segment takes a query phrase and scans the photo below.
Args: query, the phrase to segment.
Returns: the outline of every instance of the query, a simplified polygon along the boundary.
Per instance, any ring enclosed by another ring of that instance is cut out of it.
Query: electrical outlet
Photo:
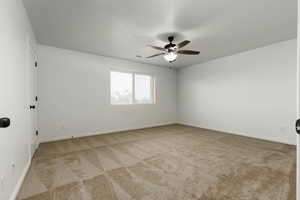
[[[11,168],[11,172],[13,176],[15,174],[15,170],[16,166],[15,162],[11,162],[11,166],[10,164]]]
[[[4,176],[1,176],[0,179],[0,191],[3,192],[4,192],[5,188],[5,181]]]

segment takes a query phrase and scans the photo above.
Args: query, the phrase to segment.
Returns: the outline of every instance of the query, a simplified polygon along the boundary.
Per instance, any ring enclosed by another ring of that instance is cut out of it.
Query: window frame
[[[141,72],[129,71],[124,70],[110,69],[109,72],[109,76],[110,94],[110,105],[115,106],[121,106],[140,105],[152,105],[156,104],[156,86],[157,86],[156,82],[156,78],[153,74]],[[117,104],[112,103],[111,96],[112,96],[111,83],[111,72],[115,72],[131,74],[132,80],[132,101],[131,103]],[[148,102],[140,102],[136,101],[135,96],[135,77],[136,75],[140,75],[149,76],[150,78],[151,83],[150,84],[150,92],[151,102],[147,103]]]

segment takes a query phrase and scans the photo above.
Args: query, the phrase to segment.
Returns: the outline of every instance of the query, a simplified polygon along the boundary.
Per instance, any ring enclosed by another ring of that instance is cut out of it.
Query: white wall
[[[24,8],[21,0],[1,0],[0,3],[0,58],[0,85],[1,89],[0,96],[0,117],[9,117],[11,120],[11,126],[7,128],[0,128],[0,200],[13,200],[17,193],[23,178],[30,163],[30,155],[29,151],[30,145],[28,127],[28,118],[29,114],[28,109],[28,103],[26,93],[26,75],[29,68],[27,55],[29,38],[34,43],[34,37]]]
[[[39,46],[38,51],[39,62],[38,75],[39,79],[38,84],[39,100],[39,129],[41,140],[46,141],[72,137],[111,132],[120,130],[133,129],[176,122],[176,72],[168,69],[144,64],[140,64],[123,60],[99,56],[45,46]],[[157,93],[157,103],[153,105],[110,105],[110,69],[147,73],[152,74],[156,77]]]
[[[218,59],[207,63],[197,65],[182,69],[178,73],[178,102],[179,122],[190,125],[253,137],[293,144],[296,144],[296,135],[294,129],[294,123],[296,116],[296,39],[277,43],[272,45],[227,57]]]

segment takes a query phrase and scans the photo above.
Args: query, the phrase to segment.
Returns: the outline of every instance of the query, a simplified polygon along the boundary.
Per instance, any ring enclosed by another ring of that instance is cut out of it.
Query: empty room
[[[300,120],[296,121],[300,108],[297,96],[300,73],[298,67],[297,10],[297,0],[147,0],[0,0],[0,7],[0,182],[0,200],[297,200],[297,130],[300,134]]]

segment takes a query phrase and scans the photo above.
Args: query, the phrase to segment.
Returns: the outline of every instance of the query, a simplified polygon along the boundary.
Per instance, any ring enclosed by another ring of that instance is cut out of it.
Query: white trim
[[[137,70],[125,69],[113,67],[109,68],[109,72],[110,71],[125,73],[130,73],[134,74],[145,75],[153,77],[156,75],[154,75],[155,73],[150,72],[146,72]]]
[[[240,136],[245,137],[256,139],[268,141],[278,143],[292,145],[296,146],[296,144],[294,143],[290,143],[285,141],[275,140],[270,139],[265,137],[255,137],[248,135],[244,133],[239,133],[235,132],[227,131],[220,129],[214,128],[203,126],[196,125],[192,123],[182,122],[177,122],[177,124],[179,124],[193,127],[198,128],[206,129],[208,130],[220,132],[227,134]]]
[[[298,35],[297,40],[297,67],[296,65],[297,71],[297,75],[296,73],[297,81],[297,88],[296,95],[297,93],[296,99],[297,113],[296,120],[300,118],[300,0],[298,0],[298,4],[297,9],[298,10],[297,17],[297,31]],[[297,141],[296,166],[296,199],[299,200],[300,200],[300,137],[297,133]]]
[[[154,76],[152,77],[151,86],[152,87],[151,90],[152,100],[152,104],[156,104],[157,100],[156,98],[157,98],[156,94],[157,96],[157,88],[156,77]]]
[[[23,183],[31,165],[31,158],[27,163],[19,179],[11,196],[9,200],[16,200],[17,197],[21,189]]]
[[[56,137],[52,139],[42,139],[40,143],[50,142],[62,140],[76,138],[89,136],[93,136],[105,134],[118,133],[116,132],[131,131],[138,130],[148,128],[152,128],[162,126],[166,126],[168,125],[179,124],[175,121],[173,122],[157,123],[157,124],[141,126],[141,127],[123,128],[104,131],[100,131],[91,133],[81,133],[71,136],[66,136]]]
[[[132,77],[132,100],[131,104],[136,104],[135,93],[136,93],[135,88],[135,80],[136,74],[135,73],[131,73]]]

